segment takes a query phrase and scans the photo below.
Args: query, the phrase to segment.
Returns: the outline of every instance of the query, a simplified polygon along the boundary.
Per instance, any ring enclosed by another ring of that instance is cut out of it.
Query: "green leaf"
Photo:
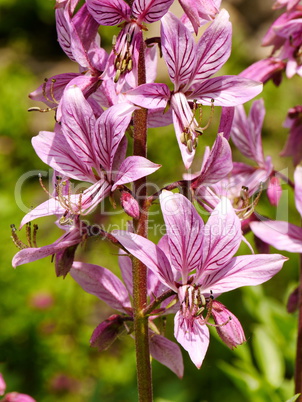
[[[295,395],[291,398],[286,401],[287,402],[295,402],[301,394],[299,393]]]
[[[256,359],[260,369],[263,373],[267,381],[272,385],[278,388],[283,380],[285,371],[284,364],[283,356],[275,341],[262,326],[259,326],[254,329],[253,342],[254,350]]]

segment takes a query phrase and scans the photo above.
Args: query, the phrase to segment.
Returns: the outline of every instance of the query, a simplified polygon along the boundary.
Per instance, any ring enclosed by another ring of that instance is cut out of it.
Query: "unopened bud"
[[[115,314],[109,317],[109,318],[98,325],[93,332],[90,342],[91,346],[96,347],[100,350],[99,351],[107,350],[115,340],[125,329],[121,316]]]
[[[223,341],[228,347],[232,349],[246,341],[243,329],[239,321],[236,316],[229,311],[224,305],[216,300],[213,300],[212,305],[212,315],[216,325],[216,329],[218,334]]]
[[[132,195],[126,191],[122,191],[121,197],[120,201],[123,208],[126,213],[130,216],[136,219],[138,219],[140,214],[139,207],[138,203]]]
[[[299,288],[296,288],[289,296],[287,304],[287,309],[288,313],[293,313],[298,309],[299,299]]]
[[[267,194],[269,200],[272,206],[277,206],[281,197],[282,193],[282,189],[281,187],[279,178],[274,176],[275,177],[271,177],[268,185]]]

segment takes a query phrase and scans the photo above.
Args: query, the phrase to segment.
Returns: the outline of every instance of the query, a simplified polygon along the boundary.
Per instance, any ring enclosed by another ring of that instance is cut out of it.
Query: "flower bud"
[[[121,197],[120,202],[121,200],[121,204],[125,212],[130,216],[136,219],[138,219],[140,214],[138,202],[135,199],[131,194],[125,191],[122,191]]]
[[[280,182],[279,178],[274,176],[275,177],[271,177],[268,185],[267,194],[269,200],[272,206],[277,206],[281,197],[282,193],[282,189],[280,185]]]
[[[0,395],[3,395],[5,393],[6,385],[6,384],[3,377],[1,373],[0,374]]]
[[[229,311],[223,304],[213,299],[212,306],[212,315],[216,325],[217,325],[216,329],[218,334],[223,341],[228,347],[232,349],[246,341],[243,329],[239,321],[236,316]]]
[[[287,304],[287,312],[289,313],[293,313],[298,309],[299,297],[299,288],[297,287],[289,296]]]
[[[17,392],[12,392],[5,395],[4,399],[2,399],[2,402],[36,402],[33,398],[28,395],[19,393]]]
[[[121,316],[115,314],[109,317],[109,318],[98,325],[93,332],[90,342],[91,346],[96,347],[100,350],[99,351],[107,350],[115,340],[125,329],[122,321]]]

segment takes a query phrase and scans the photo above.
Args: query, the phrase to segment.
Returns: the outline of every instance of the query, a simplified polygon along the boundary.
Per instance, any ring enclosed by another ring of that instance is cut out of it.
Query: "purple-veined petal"
[[[219,11],[221,0],[179,0],[179,2],[185,12],[193,27],[195,33],[197,36],[199,26],[208,21],[215,18],[215,16]],[[185,20],[184,15],[181,19],[182,21]]]
[[[149,109],[154,109],[165,108],[170,97],[170,90],[166,84],[152,83],[144,84],[136,88],[126,92],[125,97],[131,102],[136,105]]]
[[[195,67],[196,47],[192,36],[190,32],[172,13],[168,12],[162,19],[161,32],[161,41],[163,56],[167,65],[171,81],[174,83],[175,91],[177,91],[181,85],[189,85],[190,76]]]
[[[73,56],[76,61],[84,70],[88,69],[92,69],[91,63],[88,57],[88,53],[90,46],[95,47],[96,44],[95,41],[98,34],[98,25],[89,12],[85,3],[78,11],[75,15],[69,22],[70,39],[71,49]],[[65,17],[68,22],[68,17],[65,11]]]
[[[150,336],[150,352],[152,357],[167,367],[173,372],[180,378],[182,379],[184,370],[182,354],[178,345],[166,338],[160,335],[155,334]]]
[[[95,180],[94,176],[91,170],[74,155],[67,141],[60,131],[56,129],[55,133],[43,131],[39,133],[39,135],[32,138],[32,144],[37,154],[43,162],[50,166],[61,174],[74,179],[79,180],[94,182]]]
[[[202,235],[204,225],[202,220],[198,214],[195,208],[187,198],[180,194],[176,194],[169,191],[163,190],[159,198],[160,198],[161,209],[164,217],[169,242],[171,262],[175,269],[181,271],[183,284],[187,283],[189,272],[195,269],[198,270],[201,263],[202,252],[201,250],[203,238]]]
[[[157,21],[164,16],[170,7],[174,0],[134,0],[132,7],[132,13],[139,23],[140,22],[152,23]]]
[[[223,197],[210,216],[204,228],[203,257],[203,263],[200,271],[196,275],[195,282],[198,283],[201,276],[213,271],[218,271],[229,261],[239,248],[242,238],[240,221],[233,208],[229,199]]]
[[[60,252],[70,247],[80,243],[82,239],[82,237],[79,231],[72,229],[71,228],[70,232],[66,233],[57,240],[52,244],[40,247],[31,247],[25,248],[19,251],[14,257],[11,265],[15,268],[20,265],[32,262]]]
[[[70,33],[70,28],[71,20],[69,15],[67,11],[63,8],[58,8],[55,10],[56,24],[56,28],[58,36],[58,41],[61,47],[65,53],[72,61],[76,62],[72,52],[71,40],[72,40]]]
[[[133,294],[132,266],[132,262],[130,257],[121,249],[120,248],[118,259],[123,281],[124,282],[129,294]]]
[[[240,73],[240,76],[248,78],[256,81],[260,81],[266,83],[269,79],[273,79],[274,83],[278,86],[281,82],[282,78],[282,72],[286,66],[286,62],[277,59],[272,57],[256,62],[251,65],[246,69]]]
[[[63,215],[66,209],[61,204],[58,200],[54,198],[50,198],[50,199],[42,203],[38,206],[25,215],[22,220],[20,226],[20,228],[26,224],[27,223],[37,218],[53,215]]]
[[[253,160],[260,166],[264,166],[264,158],[263,154],[261,133],[265,112],[264,103],[262,99],[260,99],[253,102],[248,118],[242,105],[240,105],[235,108],[235,114],[231,133],[231,137],[234,143],[244,156]]]
[[[122,312],[128,312],[127,309],[132,307],[131,306],[128,293],[124,285],[119,278],[115,276],[112,272],[107,269],[97,265],[79,262],[74,262],[70,272],[70,274],[77,283],[88,293],[93,294],[113,308]]]
[[[129,124],[131,119],[132,113],[135,108],[134,106],[126,103],[122,103],[111,107],[104,112],[96,122],[95,129],[96,134],[95,141],[97,145],[96,153],[98,156],[102,168],[109,172],[112,168],[115,154]]]
[[[167,110],[166,110],[162,108],[158,109],[150,109],[148,112],[148,128],[156,128],[169,125],[172,124],[172,109],[170,108]]]
[[[64,73],[66,74],[61,74],[53,76],[44,81],[45,82],[41,85],[34,91],[29,94],[29,98],[33,100],[43,102],[50,107],[57,107],[58,103],[62,96],[65,88],[68,83],[75,78],[80,75],[77,73]]]
[[[174,282],[173,273],[169,262],[163,251],[151,241],[140,236],[129,232],[121,231],[115,231],[111,234],[135,257],[145,264],[149,269],[153,271],[160,281],[170,288],[177,292],[177,288]]]
[[[56,110],[56,120],[61,123],[62,119],[62,108],[64,97],[65,91],[69,88],[74,88],[74,86],[78,87],[82,92],[85,97],[87,97],[95,91],[99,84],[99,80],[98,76],[84,75],[81,74],[72,79],[66,86],[65,90]],[[87,100],[87,102],[91,107],[90,102],[94,105],[93,112],[97,111],[98,118],[103,111],[100,105],[96,105],[96,104],[93,100],[91,101]]]
[[[262,240],[267,243],[279,250],[283,250],[296,253],[302,253],[302,228],[284,221],[266,221],[262,222],[252,222],[250,226],[254,234]]]
[[[197,178],[196,178],[192,184],[192,188],[195,188],[201,185],[206,185],[213,184],[221,180],[227,176],[233,168],[232,155],[230,146],[227,140],[223,136],[222,134],[218,134],[210,153],[204,157],[203,164],[201,171]]]
[[[301,166],[297,166],[294,173],[295,191],[295,203],[296,207],[302,217],[302,168]]]
[[[137,156],[128,156],[125,160],[121,165],[115,179],[115,182],[112,188],[113,192],[119,185],[128,183],[151,174],[157,170],[162,166],[157,164],[156,164],[143,157]]]
[[[222,107],[220,122],[219,126],[218,131],[220,134],[222,132],[224,136],[229,141],[234,115],[235,110],[234,107]]]
[[[206,325],[201,325],[197,319],[192,318],[191,320],[184,318],[180,311],[176,313],[174,320],[174,335],[177,340],[189,354],[192,361],[198,369],[201,367],[203,361],[208,348],[209,342],[209,331]]]
[[[189,100],[193,101],[195,98],[199,104],[200,103],[204,105],[212,105],[211,99],[214,99],[214,106],[234,106],[242,104],[255,97],[262,91],[263,87],[262,83],[248,79],[236,76],[222,76],[208,79],[199,84],[195,84],[192,88],[193,92],[189,95]]]
[[[108,181],[104,179],[100,179],[95,183],[81,193],[75,194],[70,197],[70,201],[74,204],[72,206],[75,211],[83,215],[89,214],[91,212],[110,194],[112,187]]]
[[[158,63],[157,50],[157,45],[153,44],[154,45],[150,45],[146,48],[145,55],[146,71],[148,72],[146,76],[146,83],[154,83],[157,77],[157,67]],[[137,84],[136,83],[135,87],[139,85]]]
[[[222,9],[211,24],[206,30],[199,41],[196,51],[196,64],[194,72],[192,73],[191,82],[196,83],[208,78],[217,72],[225,63],[230,56],[231,48],[232,26],[229,20],[229,15],[227,11]]]
[[[196,134],[195,129],[199,126],[194,116],[191,108],[184,93],[178,92],[173,94],[171,98],[172,117],[176,136],[181,153],[182,159],[186,169],[189,169],[192,163],[193,159],[195,155],[195,148],[192,146],[190,150],[187,145],[182,142],[182,137],[184,132],[190,135],[191,143],[196,139]]]
[[[131,12],[131,8],[129,6],[125,1],[121,0],[101,0],[103,1],[95,0],[88,0],[86,1],[89,11],[95,20],[101,25],[108,25],[110,26],[119,24],[130,19]]]
[[[95,118],[91,107],[84,97],[82,92],[77,86],[72,86],[65,90],[62,100],[62,118],[61,123],[62,131],[72,150],[76,156],[80,159],[82,163],[86,163],[90,166],[98,167],[98,165],[94,150],[98,145],[95,140],[94,132],[95,122]]]
[[[282,267],[287,258],[278,254],[259,254],[257,255],[245,255],[231,258],[233,259],[218,271],[203,278],[202,286],[200,288],[203,294],[208,295],[212,292],[215,297],[221,294],[238,288],[244,286],[253,286],[261,284],[272,278]]]

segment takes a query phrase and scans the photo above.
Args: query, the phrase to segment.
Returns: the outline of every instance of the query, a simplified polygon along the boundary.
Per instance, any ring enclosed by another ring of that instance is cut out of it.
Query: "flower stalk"
[[[147,303],[147,268],[140,260],[133,258],[132,268],[133,272],[133,295],[134,325],[136,352],[137,377],[138,391],[138,401],[152,401],[152,378],[150,356],[148,330],[148,317],[143,313]],[[134,121],[134,130],[133,153],[136,156],[141,156],[145,157],[147,154],[147,109],[139,109],[134,112],[133,123]],[[140,210],[140,215],[138,219],[133,218],[133,222],[136,232],[143,237],[147,237],[148,219],[146,201],[147,194],[146,181],[145,177],[134,182],[134,193],[138,201]],[[142,41],[140,46],[138,66],[138,85],[146,83],[146,76],[144,50],[144,42]]]

